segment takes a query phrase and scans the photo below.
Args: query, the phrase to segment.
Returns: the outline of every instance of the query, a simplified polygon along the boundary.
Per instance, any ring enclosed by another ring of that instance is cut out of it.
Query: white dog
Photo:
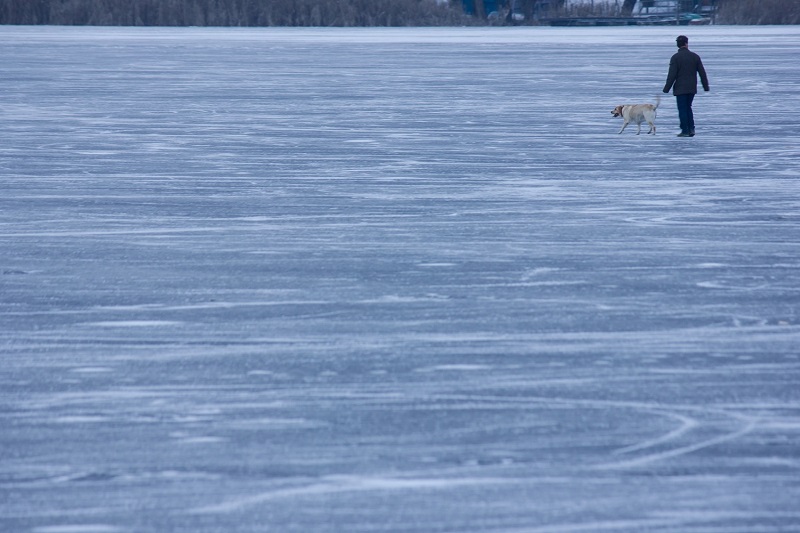
[[[611,112],[614,117],[623,117],[623,125],[619,133],[620,135],[631,121],[637,123],[637,135],[640,134],[642,122],[647,122],[650,127],[648,134],[656,134],[655,120],[656,116],[656,111],[660,103],[660,97],[657,97],[657,104],[636,104],[620,105],[614,108]]]

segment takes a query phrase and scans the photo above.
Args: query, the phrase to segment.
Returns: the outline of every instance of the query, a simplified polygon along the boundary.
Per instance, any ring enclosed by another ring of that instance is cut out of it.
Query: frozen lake
[[[163,29],[0,27],[0,501],[0,531],[11,533],[265,532],[617,532],[746,533],[800,531],[800,27],[710,27],[688,28],[304,29]],[[712,91],[695,99],[697,137],[680,140],[673,96],[662,98],[656,136],[637,135],[609,113],[616,104],[653,101],[661,92],[677,32],[686,33],[707,67]]]

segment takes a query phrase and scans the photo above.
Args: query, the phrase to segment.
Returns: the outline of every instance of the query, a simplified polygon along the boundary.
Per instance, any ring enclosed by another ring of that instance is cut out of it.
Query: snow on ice
[[[800,228],[798,175],[800,120],[800,29],[793,27],[681,27],[707,66],[712,91],[695,99],[697,137],[677,139],[677,115],[671,95],[658,108],[658,135],[621,134],[609,111],[618,104],[654,101],[663,86],[676,28],[233,29],[0,27],[2,141],[0,145],[0,530],[16,533],[167,532],[764,532],[800,530]]]

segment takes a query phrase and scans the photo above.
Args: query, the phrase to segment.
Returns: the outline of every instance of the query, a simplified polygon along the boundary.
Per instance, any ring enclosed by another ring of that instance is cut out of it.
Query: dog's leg
[[[641,122],[637,122],[637,135],[639,135],[641,130]]]
[[[617,133],[621,134],[624,130],[627,127],[628,123],[627,121],[624,121],[621,130]]]

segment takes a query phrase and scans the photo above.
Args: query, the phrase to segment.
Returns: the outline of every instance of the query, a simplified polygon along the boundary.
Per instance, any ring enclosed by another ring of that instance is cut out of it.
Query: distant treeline
[[[691,5],[700,5],[713,6],[717,8],[716,12],[704,12],[713,16],[715,23],[722,24],[762,25],[800,24],[800,0],[681,0],[686,11],[691,10]],[[624,17],[631,16],[635,1],[631,3],[621,0],[612,1],[584,0],[570,0],[559,8],[552,16],[579,17]]]
[[[719,9],[717,18],[717,22],[723,24],[800,24],[800,0],[718,0]]]
[[[0,0],[0,24],[51,25],[160,26],[335,26],[346,27],[369,26],[440,26],[490,24],[503,23],[504,18],[485,19],[464,15],[461,0],[162,0]],[[800,24],[800,0],[716,0],[717,7],[716,22],[722,24]],[[551,0],[547,5],[560,6],[550,16],[629,16],[635,0],[608,2],[589,0],[565,2]],[[523,24],[536,24],[536,0],[518,0],[517,4],[526,16]],[[506,7],[511,4],[510,0],[500,0],[499,5]]]
[[[459,3],[455,6],[433,0],[0,0],[0,24],[50,25],[161,26],[340,26],[345,27],[368,26],[436,26],[461,25],[478,22],[464,14]]]

